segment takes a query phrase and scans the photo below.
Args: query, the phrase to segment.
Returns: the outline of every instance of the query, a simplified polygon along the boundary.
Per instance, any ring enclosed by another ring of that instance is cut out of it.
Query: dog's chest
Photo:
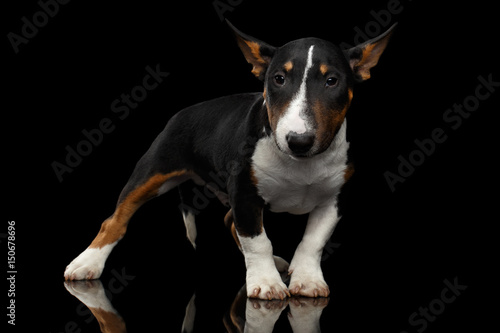
[[[311,212],[314,208],[336,197],[344,181],[344,175],[346,167],[348,143],[344,142],[337,147],[333,147],[321,154],[304,160],[295,160],[279,151],[272,137],[266,137],[258,140],[252,159],[253,176],[256,182],[259,194],[270,206],[270,210],[274,212],[288,212],[294,214],[303,214]]]

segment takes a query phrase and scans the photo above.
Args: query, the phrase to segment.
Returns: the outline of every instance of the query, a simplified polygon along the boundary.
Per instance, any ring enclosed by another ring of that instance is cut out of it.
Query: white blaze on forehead
[[[314,45],[311,45],[308,51],[307,60],[305,68],[300,87],[296,94],[294,96],[288,108],[282,117],[278,122],[276,131],[278,143],[282,148],[287,147],[286,136],[289,132],[294,132],[298,134],[304,134],[310,127],[307,120],[302,111],[307,107],[306,90],[306,82],[309,70],[312,66],[312,61]]]

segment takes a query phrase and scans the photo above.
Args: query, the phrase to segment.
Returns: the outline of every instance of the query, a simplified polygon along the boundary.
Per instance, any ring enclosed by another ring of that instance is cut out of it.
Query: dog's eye
[[[338,81],[338,79],[334,77],[329,77],[326,81],[325,86],[327,87],[331,87],[337,85]]]
[[[277,85],[283,85],[285,81],[285,77],[282,75],[275,75],[274,80]]]

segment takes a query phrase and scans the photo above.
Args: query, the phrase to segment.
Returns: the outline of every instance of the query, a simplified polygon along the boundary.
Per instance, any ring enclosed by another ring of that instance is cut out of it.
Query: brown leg
[[[108,244],[111,244],[121,239],[126,232],[129,220],[139,207],[147,201],[163,193],[159,193],[160,187],[168,181],[179,177],[186,174],[186,170],[179,171],[176,171],[165,174],[157,174],[148,179],[144,184],[140,185],[126,195],[119,203],[114,213],[111,217],[104,221],[98,234],[89,247],[90,248],[100,248]]]
[[[141,184],[134,187],[130,184],[127,184],[126,189],[133,187],[133,190],[125,190],[123,191],[115,211],[111,217],[104,221],[98,234],[88,248],[75,259],[67,267],[64,275],[66,280],[72,280],[95,279],[99,278],[104,267],[104,264],[112,249],[125,234],[130,219],[140,206],[150,199],[164,193],[190,177],[185,169],[164,174],[156,174]]]

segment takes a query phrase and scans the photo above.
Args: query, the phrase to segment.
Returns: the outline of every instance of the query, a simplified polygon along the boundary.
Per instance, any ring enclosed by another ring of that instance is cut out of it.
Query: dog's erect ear
[[[344,52],[354,73],[355,81],[360,82],[370,78],[370,69],[376,65],[381,55],[385,49],[397,24],[396,22],[383,34],[345,51]]]
[[[226,22],[232,30],[236,38],[238,45],[242,51],[248,63],[253,65],[252,73],[258,78],[263,81],[264,80],[266,71],[275,52],[276,48],[245,34],[236,29],[226,18]]]

